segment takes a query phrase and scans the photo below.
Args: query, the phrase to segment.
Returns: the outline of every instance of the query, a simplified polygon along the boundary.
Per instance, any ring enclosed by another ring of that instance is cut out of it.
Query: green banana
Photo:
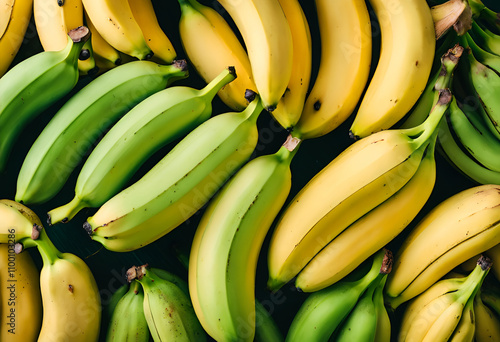
[[[178,287],[174,284],[158,276],[149,268],[145,266],[136,268],[137,276],[137,280],[142,286],[144,293],[144,299],[143,304],[144,312],[149,329],[155,342],[164,341],[206,341],[206,335],[196,316],[189,297]]]
[[[461,43],[470,48],[471,52],[478,61],[483,64],[500,73],[500,56],[489,52],[485,50],[477,44],[468,32],[461,38]]]
[[[375,280],[360,297],[355,306],[338,329],[336,336],[335,341],[340,342],[365,341],[374,341],[377,327],[377,319],[376,306],[373,298],[375,290],[380,284]]]
[[[141,286],[138,281],[133,281],[130,285],[128,291],[123,295],[114,308],[110,323],[107,329],[106,341],[127,342],[127,341],[148,342],[150,337],[150,333],[144,312],[144,293]]]
[[[188,296],[189,296],[189,290],[188,283],[183,279],[175,274],[170,272],[163,269],[151,267],[150,269],[157,275],[163,279],[168,281],[172,283],[178,287]]]
[[[248,96],[252,101],[244,111],[237,113],[231,112],[215,116],[198,126],[179,142],[170,152],[139,180],[110,199],[92,216],[83,225],[93,240],[100,242],[105,248],[115,251],[131,251],[146,245],[161,237],[187,220],[196,212],[203,207],[228,178],[249,159],[255,148],[258,138],[256,121],[263,108],[259,95],[250,91]]]
[[[392,328],[391,325],[391,321],[387,310],[385,306],[384,295],[384,288],[387,278],[388,277],[384,277],[378,285],[374,293],[374,301],[376,309],[377,322],[374,340],[374,342],[391,342],[391,332]]]
[[[291,188],[291,177],[290,164],[300,142],[289,136],[285,143],[276,153],[257,157],[246,164],[227,182],[206,209],[197,228],[191,249],[188,280],[195,310],[198,316],[205,317],[201,321],[204,328],[214,339],[222,341],[253,341],[256,326],[255,317],[255,277],[260,250],[268,231],[287,198]]]
[[[117,122],[105,135],[88,157],[80,172],[76,183],[74,199],[67,204],[49,211],[48,216],[51,224],[69,221],[81,209],[87,207],[98,207],[103,204],[122,189],[132,176],[145,161],[161,147],[184,135],[209,118],[212,113],[212,100],[220,89],[236,78],[234,68],[228,68],[222,72],[204,88],[200,90],[184,86],[171,87],[153,94],[134,107]]]
[[[188,74],[185,61],[177,61],[170,65],[161,65],[148,61],[134,61],[115,68],[101,75],[91,82],[68,100],[58,111],[43,130],[30,149],[23,163],[17,179],[16,201],[33,204],[45,202],[55,196],[64,185],[69,176],[101,134],[124,114],[142,100],[156,92],[161,90],[176,80],[186,78]]]
[[[110,321],[113,314],[115,308],[117,304],[126,293],[128,292],[129,288],[129,283],[121,285],[114,293],[113,291],[113,293],[109,299],[109,301],[104,305],[103,310],[103,318],[104,318],[108,321]]]
[[[256,300],[255,303],[256,318],[255,331],[255,342],[284,342],[284,337],[276,323],[273,318],[260,301]]]
[[[471,35],[475,42],[485,50],[493,54],[500,56],[500,36],[495,34],[487,29],[479,25],[476,21],[472,21],[472,29],[469,31]]]
[[[361,296],[373,282],[377,282],[389,272],[392,261],[392,253],[384,249],[376,253],[371,259],[372,264],[370,270],[358,280],[352,281],[347,280],[338,282],[324,289],[314,292],[308,296],[293,319],[286,338],[286,342],[301,341],[327,341],[341,324],[353,309]]]
[[[67,45],[62,51],[51,51],[41,52],[19,63],[0,78],[0,171],[4,170],[13,147],[18,137],[27,124],[51,105],[55,103],[72,90],[79,80],[78,59],[81,49],[90,36],[88,27],[80,27],[69,32]]]
[[[483,121],[483,118],[478,116],[475,111],[464,111],[458,106],[455,96],[450,104],[447,116],[451,128],[458,141],[469,152],[474,159],[487,168],[500,173],[500,158],[497,157],[500,155],[500,140],[495,137]]]

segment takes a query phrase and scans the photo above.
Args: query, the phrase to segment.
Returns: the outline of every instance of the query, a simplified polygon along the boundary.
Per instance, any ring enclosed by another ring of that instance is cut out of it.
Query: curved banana
[[[423,292],[448,272],[473,256],[482,253],[500,242],[500,186],[488,184],[474,187],[464,190],[448,198],[436,206],[419,222],[402,243],[397,253],[393,270],[389,276],[386,286],[386,292],[391,302],[398,303],[404,302]]]
[[[449,91],[443,90],[428,119],[422,125],[406,130],[386,130],[357,141],[346,149],[316,175],[301,189],[281,215],[271,238],[268,257],[269,275],[268,286],[272,289],[277,289],[291,279],[324,247],[333,240],[349,226],[368,212],[384,202],[400,189],[413,177],[421,162],[425,149],[432,139],[436,128],[448,106],[451,96]],[[337,189],[333,192],[324,192],[325,188]],[[310,291],[306,286],[302,291]]]
[[[474,313],[474,306],[475,298],[480,296],[477,293],[475,296],[470,298],[463,310],[462,315],[459,322],[449,340],[451,342],[470,342],[474,341],[474,339],[476,328],[476,317]]]
[[[275,321],[266,308],[262,305],[260,301],[256,300],[255,305],[256,303],[255,311],[256,309],[255,338],[255,342],[284,342],[284,337]]]
[[[78,27],[84,25],[84,17],[82,0],[33,0],[33,15],[37,33],[42,46],[45,51],[58,51],[63,49],[67,44],[67,36],[69,31]],[[93,73],[95,68],[95,62],[89,40],[80,53],[78,64],[79,69],[82,75]]]
[[[38,341],[43,342],[76,341],[87,342],[98,341],[101,321],[101,306],[99,290],[93,275],[86,263],[77,256],[71,253],[61,253],[49,239],[44,229],[42,229],[39,237],[35,242],[43,260],[43,265],[40,275],[40,287],[42,295],[43,313],[42,325]]]
[[[17,179],[16,200],[25,203],[42,203],[54,197],[64,185],[69,176],[90,148],[103,132],[129,110],[147,97],[163,89],[174,81],[187,77],[186,63],[181,62],[166,66],[147,61],[134,61],[113,69],[101,75],[88,84],[69,99],[56,113],[37,138],[31,147],[22,165]]]
[[[106,341],[109,342],[113,341],[118,342],[136,341],[137,342],[149,342],[150,334],[144,311],[144,293],[142,287],[139,282],[133,281],[130,285],[127,291],[116,304],[113,310],[110,322],[107,328]]]
[[[375,132],[392,127],[408,112],[416,102],[424,89],[428,80],[433,62],[436,41],[433,21],[430,10],[425,0],[399,0],[395,1],[379,0],[369,0],[378,19],[381,35],[381,54],[373,76],[363,97],[350,129],[351,137],[365,137]]]
[[[0,171],[6,167],[7,160],[15,143],[23,128],[34,118],[69,92],[76,84],[79,78],[79,74],[77,66],[78,57],[83,45],[89,37],[88,28],[82,27],[69,33],[66,47],[60,51],[44,51],[24,60],[8,71],[0,80],[0,93],[2,97],[0,104]]]
[[[0,10],[0,51],[3,51],[0,55],[0,78],[7,72],[21,46],[29,24],[32,13],[33,5],[33,0],[22,1],[8,0],[4,0],[1,5],[3,10]]]
[[[313,257],[297,276],[295,286],[307,292],[316,290],[334,283],[347,275],[374,253],[382,248],[399,235],[416,216],[424,206],[433,191],[436,177],[436,164],[434,156],[434,140],[426,148],[425,153],[416,172],[404,186],[383,202],[350,225]]]
[[[308,21],[298,0],[279,0],[279,1],[290,27],[292,37],[293,49],[292,71],[290,77],[286,90],[275,109],[271,113],[275,120],[284,128],[290,130],[294,128],[302,114],[311,76],[312,68],[312,40]]]
[[[374,301],[376,308],[377,323],[375,335],[373,342],[391,342],[392,325],[384,300],[384,289],[387,277],[384,277],[379,284],[375,290],[374,297]]]
[[[143,305],[145,317],[150,331],[153,337],[154,341],[206,341],[206,334],[196,316],[190,298],[178,287],[173,283],[158,276],[149,268],[143,266],[138,268],[136,281],[141,284],[144,292],[144,298]]]
[[[191,64],[201,77],[208,82],[218,75],[221,70],[229,65],[234,66],[238,78],[217,92],[220,98],[231,110],[242,111],[248,104],[245,95],[246,89],[256,90],[247,53],[230,26],[218,12],[212,8],[201,4],[195,0],[179,0],[181,15],[179,22],[179,30],[182,46]]]
[[[483,302],[482,297],[482,290],[475,298],[473,306],[476,327],[474,337],[476,342],[491,342],[496,341],[500,339],[500,319],[498,315]]]
[[[112,46],[123,53],[141,60],[151,58],[153,54],[147,43],[140,27],[132,12],[128,0],[82,0],[85,9],[93,24],[101,36]]]
[[[232,18],[244,41],[250,62],[253,78],[265,109],[270,112],[275,109],[285,92],[291,77],[293,61],[293,44],[291,31],[287,20],[278,0],[246,0],[242,1],[220,0],[219,2]]]
[[[195,312],[203,317],[201,322],[206,332],[218,341],[230,341],[234,340],[253,341],[256,327],[255,296],[255,278],[258,259],[263,242],[271,225],[287,198],[291,187],[291,178],[290,163],[299,147],[284,144],[276,153],[257,157],[246,164],[233,176],[210,203],[203,215],[196,231],[190,257],[189,278],[190,293],[197,293],[192,298]]]
[[[4,199],[0,201],[0,216],[2,219],[0,222],[0,244],[21,244],[15,248],[23,247],[22,248],[32,247],[35,245],[31,241],[32,237],[36,236],[41,229],[42,225],[38,217],[32,210],[19,203],[11,200]]]
[[[381,250],[374,255],[370,262],[371,266],[368,272],[364,273],[359,279],[353,280],[344,280],[319,291],[310,294],[301,305],[291,324],[286,337],[286,342],[319,341],[329,341],[330,338],[356,305],[357,301],[372,283],[379,283],[382,278],[390,271],[390,266],[392,262],[392,254],[387,250]]]
[[[145,246],[166,234],[188,219],[206,203],[232,174],[248,160],[255,148],[258,137],[256,121],[263,108],[259,97],[257,95],[244,111],[237,113],[231,112],[214,116],[193,130],[176,145],[173,149],[139,180],[110,199],[92,216],[84,223],[84,229],[90,234],[92,239],[101,243],[105,248],[116,251],[129,251]]]
[[[495,34],[484,27],[480,26],[477,21],[473,21],[471,30],[468,31],[475,42],[485,50],[500,57],[500,35]]]
[[[372,39],[371,24],[368,10],[364,1],[350,1],[338,0],[334,1],[322,0],[316,0],[316,4],[321,42],[321,54],[318,74],[311,91],[306,100],[303,111],[297,125],[293,128],[293,134],[302,139],[307,139],[322,136],[332,131],[346,120],[353,112],[361,97],[368,79],[372,55]]]
[[[169,38],[160,25],[151,0],[128,0],[129,5],[135,19],[140,27],[148,46],[150,47],[153,53],[153,60],[158,60],[159,63],[171,64],[177,56],[177,54],[173,45]]]
[[[163,146],[184,135],[209,118],[212,113],[212,100],[216,96],[217,91],[235,78],[234,69],[226,68],[210,83],[204,88],[200,90],[189,87],[171,87],[158,92],[148,97],[135,106],[121,118],[105,135],[90,154],[79,173],[75,189],[75,196],[73,200],[65,205],[53,209],[48,212],[50,223],[66,222],[82,209],[86,207],[99,207],[121,190],[139,168],[146,160]]]
[[[40,276],[39,271],[28,251],[24,251],[20,253],[16,253],[14,243],[0,243],[0,267],[1,271],[0,278],[0,339],[3,341],[22,342],[27,341],[35,341],[40,331],[42,319],[42,305],[40,289]]]
[[[462,42],[464,38],[467,45],[471,50],[471,52],[478,61],[483,64],[486,65],[492,69],[496,70],[498,73],[500,70],[500,56],[492,53],[485,50],[480,46],[476,44],[476,43],[468,31],[462,38]]]

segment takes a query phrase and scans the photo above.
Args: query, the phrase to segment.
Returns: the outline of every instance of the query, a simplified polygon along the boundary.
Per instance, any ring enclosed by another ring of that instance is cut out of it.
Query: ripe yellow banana
[[[173,62],[177,55],[175,49],[166,33],[164,32],[159,23],[151,0],[128,0],[131,9],[135,19],[140,27],[148,45],[153,52],[153,56],[154,60],[158,60],[159,63],[169,64]]]
[[[326,0],[316,0],[316,4],[321,40],[321,55],[318,74],[311,91],[307,98],[301,117],[293,131],[295,136],[306,139],[322,136],[333,130],[341,124],[351,115],[359,101],[368,79],[372,55],[372,45],[371,24],[368,10],[364,1]]]
[[[476,320],[476,330],[474,336],[476,342],[491,342],[500,340],[500,317],[489,307],[483,302],[481,295],[481,290],[475,298],[474,303],[474,313]]]
[[[7,71],[21,46],[31,18],[33,6],[33,0],[18,1],[12,0],[2,0],[0,3],[0,57],[0,78]]]
[[[152,57],[152,52],[147,43],[140,27],[132,12],[128,0],[82,0],[85,9],[93,24],[101,36],[112,46],[119,51],[130,56],[140,59],[148,59]]]
[[[42,320],[42,305],[40,289],[40,274],[31,256],[28,251],[24,251],[18,254],[14,251],[15,244],[0,243],[0,340],[15,342],[35,341],[39,334]]]
[[[482,253],[500,242],[500,186],[489,184],[474,187],[464,190],[450,197],[436,206],[420,221],[403,242],[396,256],[393,270],[389,276],[386,286],[386,291],[393,308],[423,292],[448,272],[473,256]]]
[[[370,81],[350,129],[350,134],[354,137],[364,137],[374,132],[390,128],[400,120],[411,108],[415,104],[426,85],[433,64],[435,45],[435,36],[434,25],[430,10],[425,0],[369,0],[378,19],[381,35],[381,53],[373,77]]]
[[[286,90],[292,73],[293,53],[293,44],[291,31],[286,17],[278,0],[245,0],[241,1],[225,0],[218,1],[230,15],[242,36],[246,46],[256,87],[265,109],[271,112],[275,109]]]

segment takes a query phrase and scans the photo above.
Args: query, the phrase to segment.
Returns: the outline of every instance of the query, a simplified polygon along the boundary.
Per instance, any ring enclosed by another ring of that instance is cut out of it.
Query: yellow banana
[[[221,100],[232,110],[241,111],[249,104],[245,98],[246,89],[256,90],[248,55],[229,25],[217,11],[210,7],[201,4],[195,0],[179,0],[181,15],[179,23],[179,30],[182,46],[191,64],[205,82],[209,82],[228,66],[234,66],[237,75],[236,79],[221,89],[218,93]]]
[[[42,302],[41,300],[39,271],[28,251],[24,251],[18,254],[14,250],[14,244],[1,243],[0,249],[0,340],[5,341],[18,342],[35,341],[40,331],[42,316]]]
[[[243,38],[248,54],[255,83],[265,109],[271,112],[275,109],[285,92],[289,82],[292,71],[293,53],[293,44],[291,31],[287,20],[278,0],[246,0],[242,1],[220,0],[219,2],[230,15]]]
[[[0,57],[0,78],[7,71],[21,46],[31,18],[33,5],[33,0],[16,1],[14,0],[2,0],[0,3]]]
[[[369,0],[378,19],[381,35],[381,52],[377,66],[350,129],[350,134],[354,137],[364,137],[374,132],[389,128],[396,124],[409,111],[419,98],[425,87],[428,80],[433,62],[436,41],[433,21],[429,7],[425,0]]]
[[[318,74],[311,91],[307,98],[300,120],[294,129],[293,134],[303,139],[318,137],[324,135],[333,130],[345,121],[351,114],[359,101],[368,79],[372,55],[372,45],[371,24],[368,10],[364,1],[356,0],[352,1],[338,0],[316,0],[321,42],[321,55]]]
[[[452,196],[439,204],[434,208],[420,221],[403,242],[396,256],[394,267],[387,280],[386,291],[390,302],[397,306],[423,292],[439,279],[454,268],[470,258],[491,248],[500,242],[500,186],[489,184],[470,188]]]
[[[176,57],[176,52],[167,34],[164,32],[159,23],[151,0],[128,0],[131,9],[135,19],[140,27],[148,45],[154,53],[153,58],[164,64],[171,64]]]
[[[480,293],[475,297],[474,304],[474,313],[476,320],[476,330],[474,336],[476,342],[487,342],[500,341],[500,318],[482,301]]]

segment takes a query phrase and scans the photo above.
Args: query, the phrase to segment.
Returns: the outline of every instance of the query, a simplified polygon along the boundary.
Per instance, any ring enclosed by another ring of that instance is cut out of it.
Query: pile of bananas
[[[178,0],[178,6],[151,0],[0,0],[0,296],[0,341],[239,341],[500,341],[500,10],[478,0],[317,0],[313,2],[294,0]],[[44,227],[38,215],[48,217]]]

